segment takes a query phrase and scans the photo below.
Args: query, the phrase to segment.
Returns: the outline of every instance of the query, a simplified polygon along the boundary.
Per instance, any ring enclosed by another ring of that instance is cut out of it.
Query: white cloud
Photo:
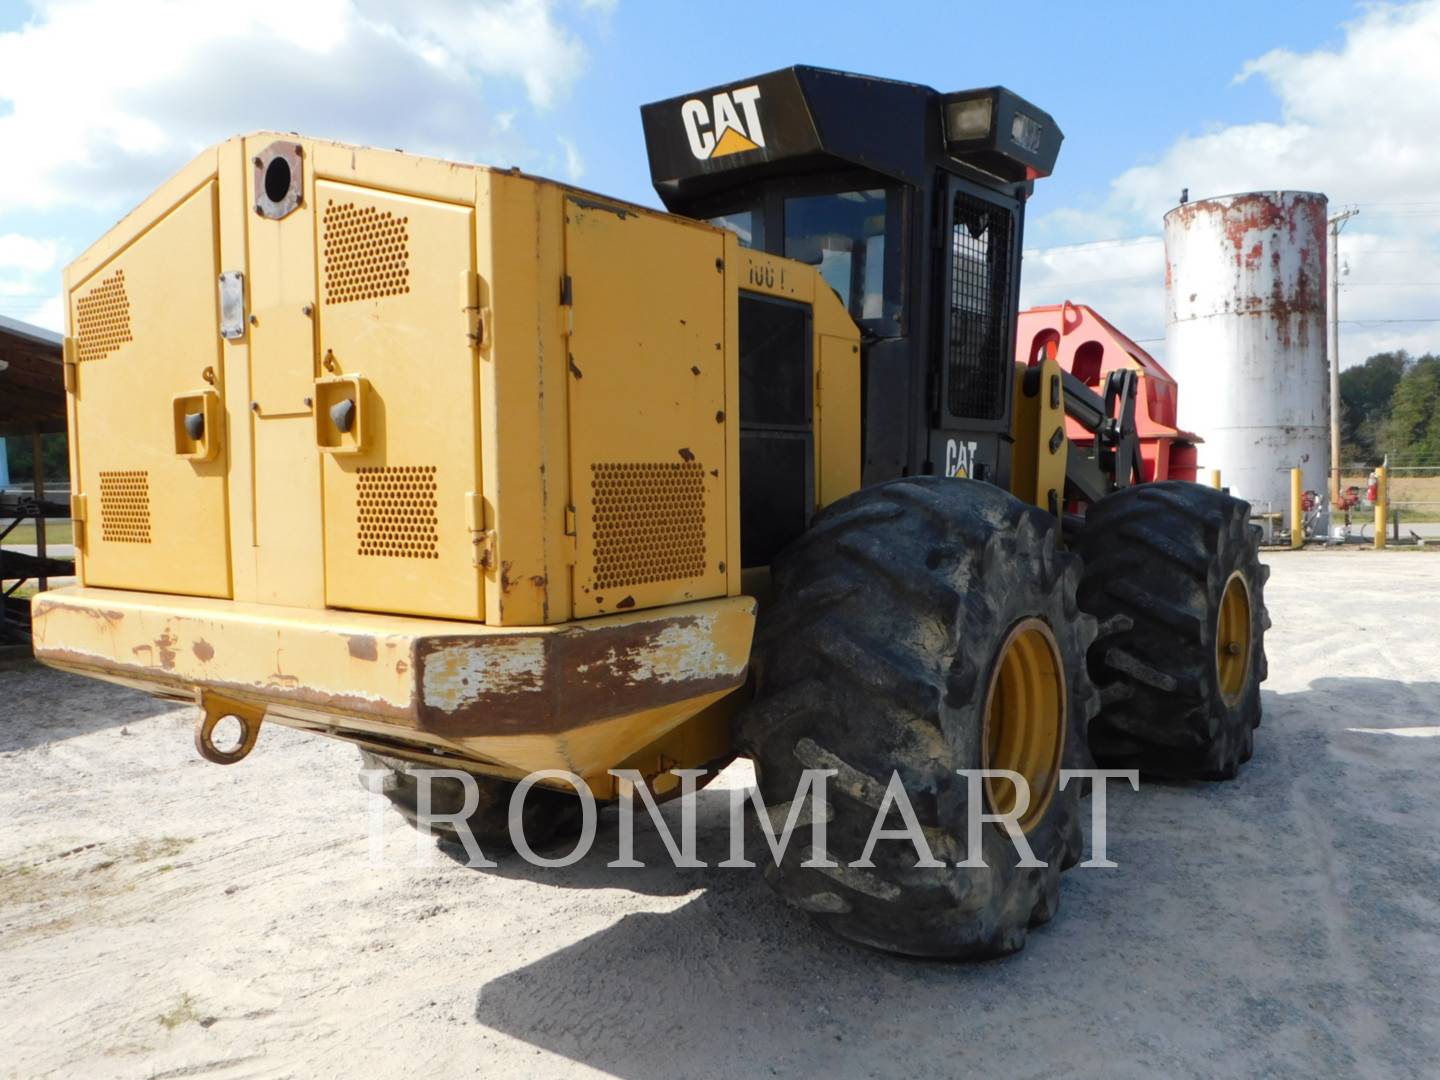
[[[579,182],[583,176],[585,171],[584,161],[573,139],[566,136],[557,136],[557,141],[561,146],[564,153],[566,176],[572,182]]]
[[[19,271],[27,273],[41,273],[56,267],[59,255],[59,245],[54,241],[42,240],[19,234],[0,234],[0,271]]]
[[[1153,284],[1163,282],[1164,268],[1163,244],[1159,236],[1131,240],[1076,244],[1025,251],[1023,264],[1021,305],[1027,307],[1070,300],[1091,305],[1121,330],[1136,338],[1154,337],[1162,326],[1163,291],[1157,294]]]
[[[63,312],[58,281],[58,268],[68,249],[58,240],[38,238],[18,233],[2,233],[0,237],[0,314],[54,330],[60,329],[63,322]]]
[[[469,159],[514,160],[527,154],[502,113],[514,113],[516,100],[536,111],[554,107],[584,70],[585,49],[552,0],[299,0],[277,6],[166,0],[39,0],[34,19],[0,39],[0,152],[0,205],[9,209],[76,204],[125,208],[199,148],[238,132],[256,129],[303,130],[331,137]]]
[[[1225,126],[1178,138],[1155,162],[1127,169],[1113,180],[1108,198],[1099,211],[1056,210],[1044,217],[1044,235],[1123,236],[1154,232],[1158,240],[1135,247],[1078,245],[1026,253],[1025,303],[1051,303],[1067,298],[1091,304],[1136,337],[1163,333],[1163,264],[1158,245],[1159,220],[1187,187],[1192,199],[1253,190],[1293,189],[1325,192],[1335,208],[1358,203],[1362,212],[1343,233],[1342,254],[1352,273],[1342,277],[1341,318],[1362,320],[1343,327],[1342,366],[1387,348],[1404,347],[1413,351],[1440,346],[1440,324],[1384,323],[1379,320],[1440,315],[1440,142],[1435,137],[1440,110],[1440,0],[1425,0],[1407,5],[1373,5],[1347,27],[1340,47],[1304,53],[1276,49],[1244,65],[1236,80],[1262,79],[1279,100],[1282,120]]]
[[[1307,188],[1326,192],[1338,203],[1414,198],[1419,191],[1434,196],[1440,173],[1440,150],[1432,142],[1440,101],[1440,76],[1434,60],[1440,49],[1440,3],[1428,0],[1406,6],[1376,5],[1348,26],[1342,48],[1301,54],[1278,48],[1245,65],[1237,80],[1264,79],[1280,100],[1283,122],[1231,126],[1199,137],[1180,139],[1156,165],[1131,170],[1116,181],[1116,193],[1135,210],[1164,210],[1183,179],[1195,197],[1264,188]]]

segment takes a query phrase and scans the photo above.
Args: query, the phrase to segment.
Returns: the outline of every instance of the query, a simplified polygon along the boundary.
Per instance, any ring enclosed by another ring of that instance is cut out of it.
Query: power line
[[[1421,324],[1440,323],[1440,317],[1424,317],[1422,318],[1385,319],[1342,319],[1338,321],[1342,325],[1353,325],[1363,327],[1386,324]],[[1130,338],[1137,344],[1156,343],[1166,341],[1165,337],[1137,338]]]
[[[1374,319],[1350,319],[1338,320],[1343,324],[1348,324],[1366,326],[1386,324],[1407,324],[1430,323],[1440,323],[1440,317],[1423,317],[1421,318],[1396,318]]]
[[[1028,254],[1061,250],[1071,250],[1085,248],[1098,248],[1159,242],[1163,241],[1163,236],[1154,234],[1124,238],[1101,239],[1064,244],[1050,245],[1043,247],[1033,247],[1024,250],[1023,254]]]

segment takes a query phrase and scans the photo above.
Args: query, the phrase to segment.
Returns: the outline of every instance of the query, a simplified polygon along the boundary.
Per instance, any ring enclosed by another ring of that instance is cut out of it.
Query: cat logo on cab
[[[693,157],[702,161],[761,148],[766,145],[757,105],[761,95],[758,86],[751,85],[714,94],[709,105],[699,98],[688,99],[681,107],[682,118]]]

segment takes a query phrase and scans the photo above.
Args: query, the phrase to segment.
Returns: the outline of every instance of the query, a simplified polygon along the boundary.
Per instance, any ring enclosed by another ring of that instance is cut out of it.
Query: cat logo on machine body
[[[766,141],[757,106],[762,94],[757,85],[751,85],[715,93],[708,104],[701,98],[690,98],[681,105],[681,115],[692,156],[702,161],[763,148]]]

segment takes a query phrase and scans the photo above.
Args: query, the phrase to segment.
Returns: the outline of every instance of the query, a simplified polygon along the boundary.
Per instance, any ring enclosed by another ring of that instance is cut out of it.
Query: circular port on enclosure
[[[280,203],[289,195],[292,178],[290,163],[283,157],[277,156],[270,161],[264,172],[264,188],[266,197],[273,203]]]

